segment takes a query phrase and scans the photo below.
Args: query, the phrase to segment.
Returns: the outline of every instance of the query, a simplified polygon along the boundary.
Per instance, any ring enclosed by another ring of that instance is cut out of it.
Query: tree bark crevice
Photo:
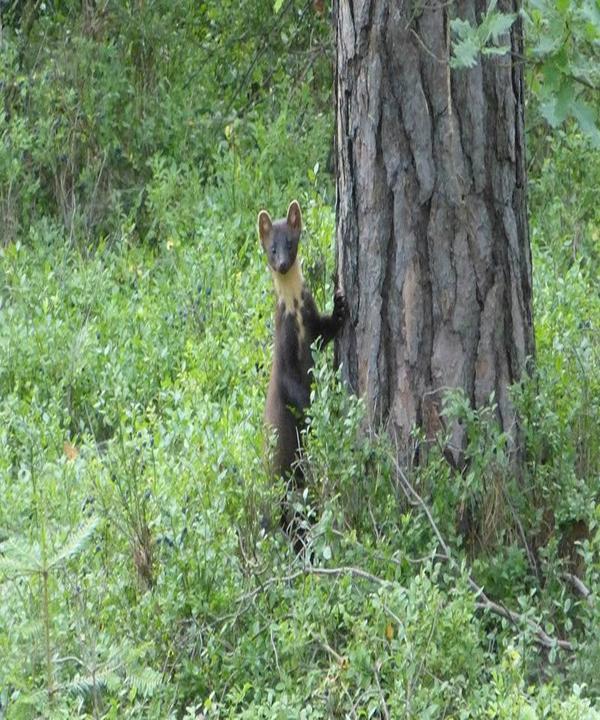
[[[507,386],[519,379],[534,348],[531,309],[531,268],[525,201],[522,67],[509,57],[487,57],[472,69],[452,72],[441,58],[449,60],[449,20],[454,13],[475,23],[486,8],[485,0],[461,0],[452,6],[430,4],[413,17],[408,6],[386,0],[359,0],[335,5],[337,47],[336,92],[338,172],[337,199],[337,264],[350,307],[350,319],[337,347],[348,383],[364,397],[373,421],[390,423],[400,441],[407,443],[413,426],[439,416],[440,388],[462,387],[476,407],[483,405],[494,392],[498,406],[498,418],[505,430],[513,432],[515,420]],[[522,45],[519,22],[510,30],[510,45],[518,49]],[[517,0],[502,0],[502,10],[515,12]],[[424,397],[431,407],[424,409]]]

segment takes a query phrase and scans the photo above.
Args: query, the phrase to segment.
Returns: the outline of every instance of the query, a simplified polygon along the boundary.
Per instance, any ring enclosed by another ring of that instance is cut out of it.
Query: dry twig
[[[593,604],[593,596],[590,590],[583,582],[580,578],[573,574],[568,572],[564,572],[563,576],[574,588],[589,604]]]
[[[488,597],[481,586],[476,583],[469,573],[468,578],[469,586],[478,599],[477,608],[487,610],[516,624],[525,624],[532,632],[537,642],[545,647],[551,648],[556,646],[569,651],[574,651],[574,645],[569,641],[550,637],[537,622],[521,614],[502,606]],[[460,569],[447,544],[444,540],[427,505],[408,480],[400,465],[395,461],[395,467],[400,486],[410,504],[414,506],[419,506],[426,516],[431,527],[443,551],[446,560],[454,570],[459,571]]]

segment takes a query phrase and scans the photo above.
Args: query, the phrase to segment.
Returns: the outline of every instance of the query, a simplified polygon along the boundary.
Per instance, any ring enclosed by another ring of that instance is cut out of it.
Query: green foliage
[[[507,35],[517,16],[496,11],[497,0],[490,0],[486,13],[481,18],[479,24],[474,25],[468,20],[454,18],[449,24],[458,39],[453,44],[453,55],[450,61],[451,68],[471,68],[477,64],[479,56],[494,55],[503,55],[510,51],[510,45],[499,45],[500,40]]]
[[[597,718],[600,584],[599,459],[598,248],[600,163],[583,136],[568,125],[553,135],[550,152],[536,127],[531,187],[537,350],[536,375],[512,391],[521,415],[525,474],[514,478],[510,445],[496,425],[494,405],[474,411],[460,394],[446,397],[443,422],[462,424],[467,446],[458,471],[451,468],[437,444],[415,434],[422,463],[405,468],[424,505],[406,500],[390,441],[371,430],[363,403],[348,395],[332,365],[332,350],[317,354],[312,407],[303,461],[307,487],[294,498],[306,519],[311,561],[295,557],[286,538],[264,522],[278,513],[282,491],[265,474],[262,422],[272,329],[272,289],[255,233],[256,213],[263,205],[279,217],[293,196],[300,200],[306,225],[301,248],[304,271],[321,309],[332,309],[334,223],[328,161],[331,134],[327,24],[312,13],[311,3],[153,2],[10,3],[2,18],[0,156],[0,653],[0,718],[335,718],[340,717]],[[494,53],[509,23],[491,6],[483,30],[475,29],[479,51]],[[468,577],[485,586],[486,594],[523,615],[515,625],[482,608]],[[538,649],[532,622],[576,644],[576,653]],[[585,600],[565,577],[576,573],[591,594]],[[455,562],[445,559],[431,519],[446,540]]]
[[[295,559],[283,535],[263,531],[260,520],[281,500],[264,473],[260,427],[268,365],[271,290],[250,219],[231,212],[231,192],[222,180],[202,199],[198,216],[187,209],[199,199],[183,193],[161,202],[177,175],[156,166],[155,219],[171,232],[152,250],[123,241],[87,255],[61,243],[60,231],[51,229],[33,243],[10,245],[2,251],[2,358],[0,422],[1,631],[3,703],[10,717],[174,717],[201,712],[208,717],[338,717],[358,707],[373,715],[385,707],[391,715],[474,717],[511,716],[516,712],[559,718],[595,717],[586,697],[593,697],[597,634],[594,608],[563,595],[558,609],[528,594],[535,585],[517,537],[499,531],[473,569],[496,596],[558,626],[581,627],[583,648],[572,676],[588,684],[572,694],[558,668],[545,668],[552,681],[531,685],[539,661],[528,634],[480,613],[464,576],[448,574],[436,558],[436,542],[425,516],[409,508],[399,492],[388,442],[367,432],[363,404],[348,396],[331,367],[330,351],[319,356],[305,461],[309,492],[300,500],[312,521],[309,533],[314,558],[312,570]],[[448,416],[464,416],[471,470],[458,480],[435,455],[413,475],[459,558],[462,546],[451,509],[464,501],[477,509],[507,471],[491,410],[473,413],[456,398],[447,405]],[[306,271],[321,306],[331,307],[332,214],[315,193],[301,197],[307,229],[302,249]],[[36,550],[43,516],[49,565],[47,611],[38,573],[26,579],[13,568],[17,546],[29,557]],[[597,540],[589,539],[586,584],[598,588]],[[565,500],[573,486],[560,465],[546,460]],[[240,162],[241,188],[256,176],[256,162]],[[545,333],[562,332],[563,322],[550,313]],[[265,205],[286,208],[282,197],[276,194]],[[559,416],[555,431],[566,432]]]
[[[28,13],[17,13],[20,3],[9,6],[0,40],[0,66],[4,99],[0,112],[0,221],[5,229],[3,243],[14,239],[43,215],[64,226],[72,240],[94,243],[98,237],[119,238],[124,223],[136,237],[154,239],[157,228],[151,226],[155,208],[149,192],[161,162],[179,175],[180,187],[190,182],[192,192],[202,196],[204,183],[225,166],[221,161],[223,151],[231,151],[234,165],[245,148],[261,141],[257,136],[287,106],[287,131],[301,137],[328,104],[319,90],[331,75],[326,53],[328,38],[327,25],[304,4],[286,3],[277,16],[271,14],[271,0],[237,3],[152,0],[128,3],[27,3]],[[297,166],[294,147],[289,147],[289,160],[280,171]],[[270,88],[285,85],[285,101]]]
[[[456,69],[471,69],[485,56],[504,55],[511,52],[511,43],[498,44],[509,38],[508,34],[517,19],[525,34],[526,44],[526,57],[513,56],[513,62],[526,62],[527,84],[532,102],[529,109],[536,119],[539,115],[553,128],[557,128],[570,119],[575,121],[593,147],[600,147],[599,113],[598,94],[600,90],[600,12],[596,0],[526,0],[518,15],[497,11],[497,0],[490,0],[486,12],[479,18],[453,18],[450,23],[454,36],[450,66]]]
[[[536,391],[543,396],[546,388],[550,389],[543,402],[547,405],[538,422],[547,422],[547,431],[538,434],[545,439],[542,444],[552,443],[558,458],[565,462],[562,473],[587,478],[597,476],[600,471],[600,456],[596,433],[600,420],[600,345],[598,341],[600,302],[596,289],[600,254],[600,211],[595,199],[600,188],[600,155],[589,151],[583,138],[578,135],[561,133],[556,136],[553,156],[544,163],[537,178],[532,184],[532,234],[534,242],[534,266],[538,371],[542,377],[542,386]],[[548,454],[539,445],[536,456]]]
[[[528,55],[532,63],[532,68],[528,76],[529,85],[541,113],[547,122],[553,127],[558,127],[569,118],[575,119],[581,130],[596,148],[600,147],[600,131],[598,127],[598,92],[600,88],[600,10],[595,0],[573,0],[558,2],[551,0],[529,0],[524,14],[529,38]]]

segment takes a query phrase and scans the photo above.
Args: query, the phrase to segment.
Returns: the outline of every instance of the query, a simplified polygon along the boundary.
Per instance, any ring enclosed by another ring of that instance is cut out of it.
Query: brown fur
[[[345,299],[341,293],[334,295],[334,313],[323,317],[318,311],[312,295],[305,285],[297,256],[298,244],[302,228],[301,211],[297,202],[293,201],[289,206],[286,218],[272,222],[266,211],[261,211],[258,220],[259,235],[272,273],[276,295],[274,353],[265,411],[266,424],[276,435],[271,464],[273,476],[295,481],[297,485],[301,474],[293,468],[301,447],[300,437],[310,399],[311,369],[313,365],[311,346],[319,337],[323,345],[332,340],[343,325],[346,309]]]

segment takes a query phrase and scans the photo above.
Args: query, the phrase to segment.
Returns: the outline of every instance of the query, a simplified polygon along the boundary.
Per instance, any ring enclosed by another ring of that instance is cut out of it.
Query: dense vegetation
[[[304,268],[320,307],[330,307],[333,283],[331,41],[328,20],[319,2],[264,2],[135,0],[112,3],[4,3],[0,41],[0,512],[0,718],[193,718],[600,718],[600,509],[600,295],[600,156],[580,125],[564,123],[552,131],[545,123],[538,65],[532,64],[530,202],[537,352],[535,374],[513,390],[523,419],[526,465],[517,479],[491,409],[474,413],[459,395],[448,396],[446,415],[460,418],[467,428],[469,464],[461,474],[450,469],[440,450],[415,433],[420,465],[399,469],[385,437],[365,426],[361,402],[347,396],[331,368],[331,356],[320,357],[306,461],[310,490],[298,500],[312,515],[313,563],[303,564],[275,526],[280,489],[271,487],[264,469],[261,419],[270,358],[272,288],[256,239],[255,218],[261,206],[280,216],[294,196],[305,209]],[[473,590],[473,580],[516,619],[503,618]]]

